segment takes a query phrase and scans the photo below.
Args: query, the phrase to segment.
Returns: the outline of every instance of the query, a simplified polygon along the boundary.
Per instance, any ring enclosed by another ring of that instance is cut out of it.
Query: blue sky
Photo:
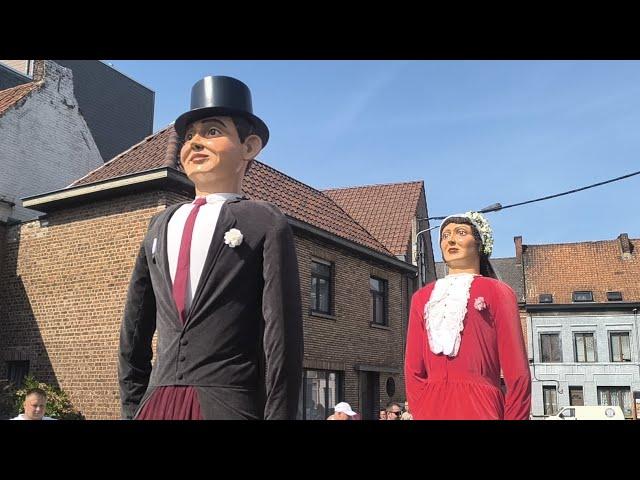
[[[430,216],[439,216],[479,208],[498,202],[507,205],[588,185],[640,170],[640,61],[185,61],[162,61],[106,60],[117,69],[155,91],[154,132],[164,127],[189,108],[191,86],[205,75],[228,75],[242,80],[252,89],[254,112],[268,124],[271,134],[269,143],[258,159],[317,189],[424,180]],[[488,214],[495,236],[494,258],[514,256],[513,236],[521,235],[525,244],[558,243],[615,239],[622,231],[637,239],[640,235],[640,176],[559,198]],[[436,261],[442,260],[436,244]]]

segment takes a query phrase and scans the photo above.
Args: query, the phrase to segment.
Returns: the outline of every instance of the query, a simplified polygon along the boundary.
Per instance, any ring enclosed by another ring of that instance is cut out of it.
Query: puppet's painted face
[[[241,143],[233,120],[229,117],[211,117],[194,122],[187,127],[185,134],[185,142],[180,153],[180,160],[186,174],[196,185],[209,182],[212,176],[218,181],[231,181],[243,176],[248,162],[252,159],[256,152],[252,151],[249,142]]]
[[[474,237],[471,226],[466,224],[449,223],[441,230],[440,245],[444,260],[449,267],[460,268],[470,268],[477,264],[479,260],[479,254],[477,241]]]

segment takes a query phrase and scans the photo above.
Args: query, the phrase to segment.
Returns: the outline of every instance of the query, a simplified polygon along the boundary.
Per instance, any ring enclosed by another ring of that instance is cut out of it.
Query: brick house
[[[138,247],[151,216],[172,204],[193,198],[193,185],[175,166],[177,145],[172,126],[149,137],[63,189],[26,198],[24,205],[47,213],[44,218],[6,227],[6,253],[1,264],[0,321],[0,379],[30,372],[41,379],[61,386],[88,418],[119,418],[117,359],[119,328],[129,279]],[[294,232],[301,277],[305,342],[303,418],[326,418],[334,404],[345,399],[365,418],[376,418],[378,405],[404,400],[403,364],[405,327],[416,267],[400,259],[329,196],[257,161],[245,178],[245,193],[252,198],[270,201],[278,205],[287,216]]]
[[[573,405],[620,405],[628,418],[637,416],[635,402],[640,399],[640,355],[638,337],[638,310],[640,306],[640,258],[637,251],[640,239],[630,239],[624,232],[615,240],[543,245],[521,245],[521,237],[516,237],[517,255],[522,258],[524,272],[526,311],[529,335],[527,339],[532,373],[532,411],[534,418],[555,413],[559,407]]]
[[[428,216],[426,198],[423,180],[414,182],[398,183],[323,190],[323,192],[330,197],[353,218],[378,239],[398,258],[418,266],[417,232],[427,227],[423,223]],[[435,278],[434,258],[431,243],[430,232],[426,232],[425,237],[427,242],[425,259],[429,282]]]

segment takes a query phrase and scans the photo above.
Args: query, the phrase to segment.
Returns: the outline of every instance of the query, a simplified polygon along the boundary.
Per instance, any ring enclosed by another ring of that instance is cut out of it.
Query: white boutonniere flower
[[[481,311],[485,309],[486,307],[487,306],[483,297],[477,297],[474,303],[474,306],[476,310]]]
[[[233,228],[226,232],[224,236],[224,240],[225,244],[232,248],[239,246],[243,241],[243,235],[240,230]]]

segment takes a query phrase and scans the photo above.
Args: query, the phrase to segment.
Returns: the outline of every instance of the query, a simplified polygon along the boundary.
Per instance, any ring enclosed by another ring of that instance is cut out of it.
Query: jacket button
[[[183,374],[179,374],[178,377],[179,380],[181,380],[185,377],[184,376]]]
[[[185,356],[181,356],[179,360],[182,362],[186,360],[186,357]]]
[[[183,346],[188,344],[188,340],[186,339],[182,339],[180,343],[182,344],[180,345],[184,345]]]

